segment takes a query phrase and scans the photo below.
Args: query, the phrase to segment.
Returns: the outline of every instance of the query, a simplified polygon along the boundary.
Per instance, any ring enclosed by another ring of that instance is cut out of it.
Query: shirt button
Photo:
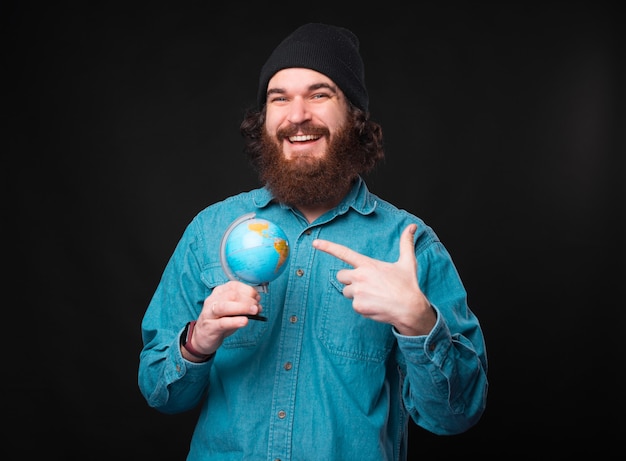
[[[284,369],[287,370],[291,370],[292,368],[292,363],[290,362],[286,362],[284,366]]]
[[[282,410],[278,412],[278,416],[280,419],[284,419],[286,415],[286,412]]]
[[[307,229],[305,232],[306,235],[311,235],[312,232],[311,229]]]
[[[291,317],[290,315],[289,321],[292,323],[296,323],[298,320],[297,316],[293,315]]]
[[[302,277],[304,275],[304,271],[301,269],[297,269],[296,271],[296,275],[300,277]]]
[[[436,344],[435,343],[431,343],[429,346],[429,350],[432,351],[434,351],[436,347]]]

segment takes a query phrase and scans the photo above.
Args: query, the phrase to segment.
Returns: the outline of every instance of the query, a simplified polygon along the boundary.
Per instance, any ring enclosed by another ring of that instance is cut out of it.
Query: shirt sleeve
[[[203,301],[209,295],[209,290],[200,278],[201,271],[197,253],[199,233],[194,231],[196,223],[192,222],[183,235],[167,264],[159,283],[145,313],[141,327],[143,346],[140,356],[138,379],[139,389],[149,405],[165,413],[177,413],[189,410],[197,405],[208,388],[209,376],[213,361],[198,363],[190,362],[183,358],[180,349],[180,337],[186,323],[197,318],[201,310]]]
[[[450,256],[441,242],[436,241],[421,250],[417,247],[418,272],[420,287],[431,303],[437,314],[436,324],[428,335],[415,337],[400,335],[394,328],[404,369],[403,398],[406,408],[417,425],[431,432],[441,435],[454,435],[466,431],[479,420],[485,409],[488,386],[486,350],[482,331],[478,320],[467,304],[467,294]]]

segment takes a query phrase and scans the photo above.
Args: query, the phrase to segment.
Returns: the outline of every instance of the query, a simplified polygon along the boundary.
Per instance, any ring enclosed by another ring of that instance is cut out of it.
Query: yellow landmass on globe
[[[277,237],[274,241],[274,247],[279,255],[279,259],[275,269],[275,273],[284,264],[287,259],[289,255],[289,251],[288,242],[285,240]],[[248,229],[253,232],[258,233],[261,237],[267,238],[262,234],[269,229],[269,223],[265,222],[256,222],[248,224]]]
[[[278,271],[280,267],[284,264],[288,257],[289,253],[289,249],[287,241],[283,239],[275,239],[274,243],[274,247],[276,251],[277,251],[279,255],[279,259],[275,271]]]
[[[248,228],[250,231],[258,233],[259,235],[263,237],[263,232],[267,230],[269,227],[269,223],[267,222],[260,222],[259,221],[248,224]]]

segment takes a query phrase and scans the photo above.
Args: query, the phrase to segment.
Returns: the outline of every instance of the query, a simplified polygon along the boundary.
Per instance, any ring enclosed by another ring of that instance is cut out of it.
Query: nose
[[[310,114],[306,103],[303,98],[299,97],[292,99],[289,105],[289,111],[287,115],[287,119],[290,123],[295,124],[300,124],[310,119]]]

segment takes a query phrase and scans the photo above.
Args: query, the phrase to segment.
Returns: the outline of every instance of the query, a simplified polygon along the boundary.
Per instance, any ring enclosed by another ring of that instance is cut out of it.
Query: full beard
[[[262,134],[263,150],[261,160],[258,165],[260,179],[268,188],[278,202],[295,207],[308,207],[320,205],[327,205],[334,206],[340,202],[350,189],[360,172],[359,147],[357,138],[351,135],[352,131],[348,127],[339,131],[330,143],[324,156],[320,158],[300,157],[293,159],[285,159],[280,142],[288,134],[279,132],[276,138],[272,138],[264,129]],[[304,130],[309,134],[312,130]]]

